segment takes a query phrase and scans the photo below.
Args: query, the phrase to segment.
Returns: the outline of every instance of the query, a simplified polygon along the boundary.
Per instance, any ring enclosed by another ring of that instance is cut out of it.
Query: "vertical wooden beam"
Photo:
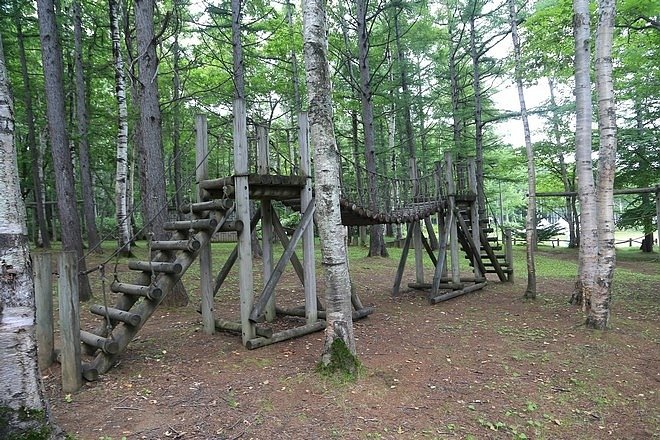
[[[213,287],[214,283],[212,275],[211,236],[206,244],[199,251],[200,276],[201,306],[203,329],[204,333],[209,334],[215,334],[213,291]],[[207,159],[208,151],[208,136],[207,119],[206,115],[198,114],[195,119],[196,139],[196,170],[197,192],[197,201],[200,202],[204,200],[204,190],[200,188],[199,182],[208,179],[208,163]]]
[[[52,288],[52,278],[51,257],[51,253],[32,253],[34,273],[36,316],[36,331],[38,362],[40,369],[43,370],[51,366],[54,359],[54,338]]]
[[[504,233],[505,249],[505,261],[507,265],[508,272],[507,273],[507,280],[512,283],[514,282],[513,261],[512,231],[510,228],[506,228]]]
[[[308,325],[317,322],[317,305],[315,264],[314,241],[314,223],[310,222],[309,226],[305,230],[303,234],[303,258],[306,320]],[[311,157],[308,132],[309,132],[308,116],[306,112],[301,112],[298,119],[299,125],[300,163],[302,175],[306,177],[306,182],[305,186],[301,191],[301,207],[307,207],[312,199],[312,178]]]
[[[409,226],[407,235],[404,244],[398,268],[395,277],[395,279],[392,291],[392,296],[398,295],[400,291],[400,286],[405,268],[406,263],[410,246],[412,239],[416,223],[414,222],[409,225]]]
[[[255,336],[255,326],[249,319],[254,300],[253,283],[252,251],[251,244],[250,211],[248,173],[248,149],[245,101],[238,97],[233,104],[233,138],[234,160],[235,210],[237,219],[243,223],[244,227],[242,231],[238,233],[238,253],[239,275],[240,311],[242,330],[242,341],[244,345]]]
[[[272,205],[271,200],[262,200],[261,205],[262,243],[263,279],[264,285],[271,276],[273,268],[273,252],[272,248],[273,240],[273,222]],[[258,174],[265,175],[269,174],[270,170],[269,151],[269,142],[267,129],[263,126],[257,126],[257,158]],[[265,317],[268,322],[272,322],[276,316],[275,292],[273,292],[265,308]]]
[[[416,283],[420,284],[424,284],[423,250],[423,246],[421,237],[422,233],[422,228],[420,222],[417,220],[415,228],[410,228],[409,233],[413,234],[413,238],[415,262]],[[409,159],[409,167],[410,177],[412,182],[413,196],[412,200],[413,204],[419,201],[418,198],[420,195],[420,189],[418,177],[418,170],[416,160],[414,157]]]
[[[78,282],[78,266],[76,253],[72,251],[64,251],[59,257],[59,279],[58,283],[61,350],[62,380],[62,388],[65,393],[77,392],[82,387],[82,373],[80,327]]]
[[[445,225],[449,229],[450,235],[450,244],[449,242],[452,271],[452,282],[456,284],[460,283],[460,274],[458,248],[458,233],[456,220],[455,217],[452,221]],[[450,152],[445,152],[444,156],[445,162],[445,167],[448,202],[448,209],[453,212],[455,216],[462,215],[456,209],[455,197],[456,189],[453,172],[453,164],[452,157]]]
[[[434,298],[438,295],[441,280],[446,274],[446,261],[447,247],[449,239],[449,230],[447,225],[454,223],[454,211],[450,210],[445,211],[446,218],[442,217],[439,229],[440,234],[438,255],[431,290],[429,295],[429,299]]]
[[[656,226],[658,238],[658,247],[660,252],[660,186],[656,186],[655,196],[656,208]]]
[[[477,198],[471,202],[469,211],[470,215],[470,225],[472,240],[476,247],[473,258],[473,269],[476,282],[482,281],[485,277],[485,273],[481,273],[479,262],[476,260],[481,260],[480,254],[480,234],[479,230],[481,227],[479,220],[478,183],[476,175],[476,163],[474,158],[470,158],[468,161],[468,177],[469,189]]]

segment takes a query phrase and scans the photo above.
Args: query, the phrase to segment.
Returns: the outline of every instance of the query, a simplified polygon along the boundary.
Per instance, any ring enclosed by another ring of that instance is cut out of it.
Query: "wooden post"
[[[415,259],[415,265],[416,281],[419,285],[424,283],[423,251],[422,239],[421,237],[422,233],[421,222],[417,221],[416,227],[409,230],[408,233],[413,234],[414,251]],[[416,160],[414,157],[409,159],[409,167],[410,177],[412,181],[413,197],[412,199],[413,203],[417,202],[420,194],[420,190],[418,176],[418,170]]]
[[[460,282],[459,254],[458,249],[458,235],[456,219],[445,225],[450,230],[450,252],[452,271],[452,281],[457,284]],[[455,183],[453,173],[453,166],[452,157],[450,152],[445,152],[444,156],[445,162],[446,181],[448,196],[448,208],[453,212],[455,216],[462,215],[456,211],[455,196]]]
[[[245,101],[237,97],[233,104],[233,116],[234,120],[233,127],[234,169],[235,201],[237,220],[242,222],[245,227],[238,234],[239,289],[240,293],[240,311],[242,330],[242,341],[244,345],[255,336],[255,326],[249,319],[253,304],[253,276],[251,238],[249,193],[248,172],[248,150]]]
[[[262,246],[263,274],[264,285],[271,276],[273,268],[273,253],[272,249],[273,239],[273,224],[272,205],[271,200],[267,199],[261,201]],[[269,158],[269,142],[266,127],[262,126],[257,126],[257,156],[258,174],[265,175],[269,174],[270,165]],[[265,308],[265,317],[268,322],[272,322],[276,316],[275,293],[274,290]]]
[[[508,272],[507,273],[507,280],[512,283],[514,282],[513,259],[512,231],[510,228],[506,228],[504,233],[505,243],[505,261],[507,265]]]
[[[314,324],[317,320],[317,308],[316,285],[314,244],[314,225],[311,221],[303,233],[303,257],[305,301],[307,324]],[[312,199],[312,174],[310,149],[308,133],[309,128],[308,121],[308,116],[306,112],[301,112],[298,119],[299,125],[300,162],[302,175],[306,177],[306,182],[305,186],[301,191],[301,209],[307,207]]]
[[[79,304],[78,279],[78,268],[76,252],[66,251],[59,256],[59,280],[58,285],[61,346],[62,384],[63,393],[77,392],[82,386],[82,373]]]
[[[51,254],[47,253],[32,253],[34,272],[36,316],[36,331],[38,363],[41,370],[48,368],[54,360],[54,341],[53,318],[52,281]]]
[[[480,243],[480,233],[479,231],[481,227],[479,220],[478,196],[474,202],[471,201],[469,213],[470,211],[471,230],[472,240],[476,246],[476,247],[473,259],[473,264],[475,279],[484,279],[486,274],[482,274],[477,260],[481,260]],[[470,158],[468,161],[468,169],[469,189],[476,197],[478,194],[478,184],[476,174],[476,163],[474,158]]]
[[[201,306],[203,329],[204,333],[209,334],[215,334],[213,291],[214,282],[212,275],[211,237],[209,237],[208,243],[201,248],[199,253],[200,273]],[[195,125],[196,131],[196,169],[197,191],[197,202],[204,202],[204,190],[200,187],[199,182],[208,179],[208,163],[207,159],[208,151],[208,139],[207,120],[206,115],[196,115]]]

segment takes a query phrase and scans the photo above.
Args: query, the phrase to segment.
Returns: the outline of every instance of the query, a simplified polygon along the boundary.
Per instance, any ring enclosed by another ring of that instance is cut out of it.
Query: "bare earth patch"
[[[364,259],[351,262],[351,269],[363,303],[377,308],[375,314],[355,323],[358,353],[365,370],[355,384],[321,377],[315,370],[323,342],[319,333],[248,352],[235,334],[219,333],[212,336],[202,334],[194,291],[190,307],[158,310],[112,371],[68,397],[61,392],[58,365],[45,372],[47,390],[55,420],[76,439],[470,439],[646,439],[660,436],[658,286],[639,285],[639,298],[628,280],[625,297],[615,299],[612,329],[603,333],[584,330],[582,312],[567,303],[572,287],[572,280],[540,278],[538,301],[522,302],[524,283],[506,284],[493,281],[483,290],[432,307],[420,293],[410,292],[393,299],[390,294],[397,259]],[[220,294],[215,309],[224,317],[236,316],[237,294],[229,288]],[[303,296],[294,276],[287,272],[285,285],[280,289],[282,301]],[[641,273],[657,273],[658,263],[649,262]]]

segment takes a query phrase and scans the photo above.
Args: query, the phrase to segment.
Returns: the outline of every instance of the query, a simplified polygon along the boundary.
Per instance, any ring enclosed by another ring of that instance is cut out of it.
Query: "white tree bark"
[[[536,246],[536,186],[535,173],[534,150],[531,140],[531,135],[527,112],[522,79],[521,54],[520,41],[517,26],[517,13],[515,4],[515,0],[509,0],[509,14],[514,51],[515,67],[515,76],[520,106],[524,135],[527,158],[528,184],[528,203],[526,217],[526,234],[527,250],[526,254],[527,268],[527,286],[524,295],[525,298],[532,299],[536,299],[536,277],[534,251]]]
[[[615,0],[600,0],[598,12],[599,16],[596,45],[596,75],[598,99],[599,129],[599,137],[598,210],[598,268],[593,289],[586,323],[588,327],[603,329],[607,327],[609,319],[613,276],[616,263],[615,240],[614,201],[613,188],[616,166],[616,150],[617,146],[616,127],[616,113],[613,78],[612,44],[615,19]]]
[[[48,415],[37,364],[37,356],[34,332],[35,314],[33,281],[28,246],[25,208],[20,192],[16,150],[14,142],[14,124],[12,102],[9,90],[1,38],[0,39],[0,172],[4,197],[0,198],[0,438],[37,438],[28,436],[43,433],[45,438],[53,430],[48,424]]]
[[[592,156],[592,110],[590,69],[591,51],[589,5],[589,0],[574,0],[573,6],[574,12],[575,64],[576,129],[576,167],[578,196],[580,204],[580,240],[578,270],[578,278],[571,302],[583,305],[583,310],[587,310],[592,291],[597,267],[598,237],[596,202],[596,196],[593,173]]]
[[[131,229],[129,211],[128,188],[128,116],[124,67],[121,46],[120,28],[119,19],[121,15],[121,5],[120,0],[109,0],[109,6],[110,24],[115,73],[115,86],[118,109],[118,126],[116,160],[115,195],[117,228],[118,236],[118,246],[122,254],[126,256],[131,255]]]
[[[322,254],[322,265],[325,277],[326,318],[327,322],[324,351],[322,361],[327,365],[331,359],[333,342],[337,339],[341,339],[351,353],[355,355],[355,344],[352,319],[350,283],[346,255],[344,236],[345,231],[341,221],[339,198],[340,194],[339,170],[340,162],[334,131],[332,116],[331,82],[327,57],[327,30],[325,4],[325,0],[303,0],[304,46],[304,54],[309,104],[309,114],[311,143],[314,149],[315,169],[316,215]]]

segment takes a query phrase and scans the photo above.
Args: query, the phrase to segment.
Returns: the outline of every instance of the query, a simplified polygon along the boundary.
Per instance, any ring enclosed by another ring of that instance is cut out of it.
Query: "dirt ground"
[[[57,364],[43,373],[55,421],[75,439],[505,439],[660,439],[660,330],[659,326],[660,264],[657,258],[623,264],[617,279],[611,329],[603,333],[584,329],[582,312],[568,304],[574,276],[564,272],[562,264],[574,265],[567,256],[548,253],[539,257],[539,298],[532,303],[520,300],[526,283],[518,276],[516,284],[492,282],[484,289],[431,307],[421,292],[408,292],[397,298],[389,296],[398,259],[396,253],[389,259],[351,258],[351,271],[364,305],[373,305],[376,313],[355,323],[358,354],[364,368],[355,384],[321,376],[315,370],[322,348],[321,332],[251,351],[244,349],[238,336],[227,333],[206,336],[200,331],[195,271],[184,277],[193,301],[186,308],[158,310],[111,371],[73,395],[62,394]],[[227,318],[238,316],[234,274],[217,298],[216,313]],[[299,283],[288,270],[279,292],[281,304],[290,305],[303,294]],[[291,325],[292,318],[279,318],[278,326]],[[412,267],[403,279],[412,282]],[[322,272],[317,272],[321,289]]]

